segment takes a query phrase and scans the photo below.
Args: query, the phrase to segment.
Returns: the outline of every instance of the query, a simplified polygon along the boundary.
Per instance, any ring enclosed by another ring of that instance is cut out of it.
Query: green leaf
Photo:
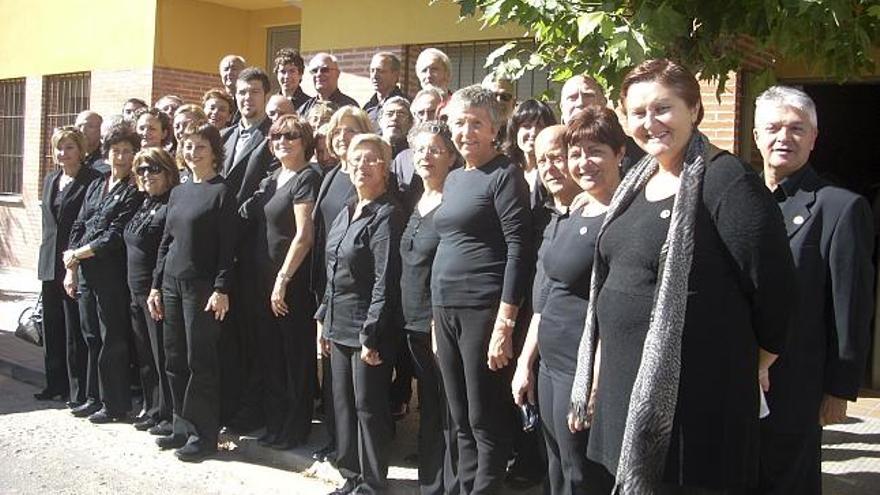
[[[484,66],[486,68],[493,66],[496,62],[498,58],[505,56],[510,50],[517,46],[517,41],[511,41],[506,43],[498,48],[494,50],[487,56]]]
[[[591,12],[580,15],[577,20],[578,32],[578,41],[581,41],[588,36],[592,34],[596,29],[602,23],[606,16],[605,12],[597,11],[599,12]]]

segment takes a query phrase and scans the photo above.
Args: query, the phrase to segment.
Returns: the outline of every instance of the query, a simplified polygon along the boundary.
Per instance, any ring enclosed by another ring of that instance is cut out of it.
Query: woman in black
[[[313,317],[316,307],[309,291],[310,256],[314,237],[312,214],[321,179],[320,174],[308,164],[306,157],[311,156],[314,143],[310,126],[297,115],[284,115],[272,125],[269,134],[271,151],[282,165],[263,181],[255,195],[243,205],[240,211],[246,219],[254,221],[258,224],[258,240],[254,245],[256,259],[260,262],[259,285],[266,292],[261,295],[262,305],[260,358],[266,370],[265,397],[266,432],[259,440],[261,444],[284,450],[305,442],[311,426],[316,360],[315,348],[316,326]]]
[[[326,282],[326,267],[324,258],[327,235],[331,225],[347,203],[357,197],[350,177],[351,168],[345,159],[351,139],[359,134],[373,133],[372,124],[367,114],[362,110],[353,106],[344,106],[335,112],[327,125],[326,143],[330,156],[337,161],[336,165],[326,170],[320,187],[313,214],[315,233],[315,247],[312,251],[311,280],[311,287],[317,303],[323,299]],[[313,459],[324,461],[335,458],[335,427],[333,410],[332,383],[329,362],[329,347],[322,342],[323,355],[326,359],[321,359],[323,422],[330,438],[327,445],[313,453]]]
[[[226,317],[229,307],[228,295],[235,238],[236,208],[234,196],[227,188],[217,169],[223,161],[223,146],[218,130],[209,124],[196,124],[184,131],[181,152],[192,175],[191,180],[173,189],[168,201],[166,222],[148,302],[149,311],[155,319],[164,319],[164,347],[167,373],[173,404],[172,434],[157,438],[156,442],[162,449],[177,448],[175,455],[182,461],[200,461],[216,452],[219,426],[219,368],[218,345],[221,321]]]
[[[147,303],[157,259],[159,244],[163,234],[171,189],[179,184],[179,174],[174,158],[161,148],[151,147],[141,151],[134,157],[134,167],[137,179],[146,197],[125,229],[124,238],[126,244],[128,285],[131,296],[132,326],[138,360],[143,399],[144,418],[134,423],[136,429],[149,431],[153,434],[168,435],[171,431],[171,398],[165,367],[163,321],[152,319]]]
[[[173,141],[174,137],[171,120],[168,115],[154,108],[150,108],[139,112],[135,127],[138,134],[141,138],[141,147],[145,148],[150,147],[165,147],[170,145]]]
[[[527,187],[520,170],[495,148],[494,139],[503,121],[501,109],[492,92],[475,85],[455,92],[446,108],[454,143],[464,159],[465,167],[452,171],[446,180],[442,202],[433,218],[440,240],[433,266],[431,289],[438,354],[445,390],[457,436],[459,454],[458,471],[461,493],[496,493],[500,488],[511,447],[513,430],[513,407],[509,392],[510,364],[512,357],[512,333],[527,280],[530,239]]]
[[[335,494],[384,492],[387,488],[387,475],[393,424],[388,398],[392,368],[399,337],[399,279],[400,273],[399,242],[404,220],[398,207],[386,191],[391,159],[391,145],[384,139],[372,134],[361,134],[353,138],[346,157],[352,168],[352,179],[357,192],[357,199],[347,204],[337,217],[328,233],[326,249],[327,285],[322,303],[316,314],[321,323],[322,333],[330,348],[333,395],[336,420],[337,466],[347,482]]]
[[[447,448],[451,438],[446,401],[443,395],[442,383],[432,347],[433,318],[430,285],[432,265],[440,239],[434,225],[433,218],[442,198],[445,179],[451,169],[460,165],[461,158],[454,146],[448,126],[440,121],[429,121],[416,124],[409,134],[409,144],[412,151],[416,173],[421,178],[424,189],[417,201],[402,236],[400,250],[402,263],[400,284],[405,336],[418,381],[418,391],[420,410],[418,439],[419,483],[422,495],[449,493],[457,481]]]
[[[104,155],[111,168],[109,175],[90,185],[76,221],[71,229],[70,246],[63,256],[66,268],[65,289],[70,297],[74,297],[78,291],[94,293],[97,318],[90,314],[91,306],[85,298],[80,300],[81,329],[88,348],[88,362],[89,386],[93,385],[92,376],[96,376],[96,380],[100,393],[100,401],[90,400],[72,411],[76,416],[87,416],[93,423],[104,423],[124,419],[131,407],[131,402],[128,379],[129,357],[127,341],[130,329],[128,289],[126,285],[126,259],[123,236],[124,229],[136,210],[142,199],[132,172],[133,157],[139,148],[139,138],[126,123],[110,128],[103,141]],[[89,399],[96,396],[89,392]]]
[[[543,135],[539,136],[538,164],[542,179],[555,198],[564,183],[555,178],[566,175],[585,193],[578,200],[582,205],[560,215],[561,221],[551,223],[539,263],[543,263],[545,278],[535,297],[534,313],[524,348],[519,360],[512,388],[515,401],[520,405],[526,400],[534,404],[536,396],[540,409],[548,460],[548,477],[550,493],[554,495],[601,493],[589,484],[588,477],[598,467],[586,458],[587,431],[570,432],[567,420],[572,384],[577,363],[577,349],[574,343],[580,341],[587,308],[590,279],[597,235],[612,196],[620,181],[620,169],[625,150],[626,136],[614,112],[606,107],[593,106],[583,110],[569,122],[558,150],[567,154],[556,156],[556,147],[544,150]],[[540,360],[536,392],[534,388],[533,364],[540,355]],[[557,203],[563,211],[568,209]]]
[[[504,144],[504,151],[511,161],[522,169],[529,188],[530,198],[530,206],[533,210],[537,207],[541,207],[548,198],[547,192],[540,180],[534,146],[535,138],[542,129],[557,123],[556,119],[552,111],[546,104],[535,99],[531,98],[519,104],[507,123],[506,136]]]
[[[90,183],[100,178],[102,174],[83,164],[86,146],[84,135],[75,127],[68,126],[56,129],[51,138],[54,161],[59,168],[46,176],[42,192],[42,241],[39,252],[38,277],[42,282],[42,294],[46,387],[33,396],[38,400],[47,400],[69,396],[68,407],[77,408],[86,401],[85,368],[85,345],[82,338],[78,305],[76,300],[66,294],[63,285],[65,269],[61,254],[68,249],[71,228],[78,214]]]
[[[648,153],[625,177],[616,192],[598,236],[586,322],[573,386],[571,428],[580,429],[591,419],[587,456],[607,468],[605,475],[623,493],[725,493],[753,485],[757,478],[759,397],[758,372],[769,365],[785,343],[793,283],[793,267],[782,218],[767,189],[748,165],[711,145],[697,129],[703,113],[698,82],[686,69],[669,60],[648,60],[628,73],[621,87],[629,134]],[[592,374],[598,343],[602,344],[597,380]],[[588,407],[590,390],[596,389],[592,418]]]

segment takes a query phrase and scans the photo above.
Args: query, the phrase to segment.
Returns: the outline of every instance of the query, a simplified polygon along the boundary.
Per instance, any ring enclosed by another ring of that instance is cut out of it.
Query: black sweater
[[[142,295],[148,293],[152,285],[153,275],[157,259],[159,246],[163,233],[167,215],[167,206],[170,195],[169,191],[160,196],[145,198],[140,207],[127,226],[124,233],[127,257],[127,271],[129,288],[133,294]]]
[[[434,216],[435,226],[441,238],[433,266],[431,287],[433,304],[437,306],[465,306],[478,307],[495,305],[500,301],[519,306],[528,280],[528,263],[531,259],[531,234],[528,189],[520,169],[510,163],[507,157],[499,155],[482,166],[474,169],[457,169],[450,172],[445,183],[442,202]]]
[[[165,273],[180,279],[213,279],[215,290],[225,293],[229,291],[230,286],[237,219],[234,193],[228,190],[222,177],[218,175],[211,179],[197,183],[191,180],[173,189],[169,200],[165,230],[159,249],[158,259],[153,279],[153,288],[158,289],[162,287],[162,280]]]

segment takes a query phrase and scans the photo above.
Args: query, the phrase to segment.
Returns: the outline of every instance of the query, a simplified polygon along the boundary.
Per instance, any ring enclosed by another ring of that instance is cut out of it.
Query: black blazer
[[[224,142],[225,156],[221,174],[224,178],[227,188],[234,194],[239,204],[248,198],[246,197],[239,200],[250,158],[258,147],[266,140],[271,123],[270,119],[266,117],[261,124],[254,129],[253,134],[235,161],[235,149],[242,126],[236,124],[221,130],[221,137]],[[258,180],[254,186],[260,184]]]
[[[871,260],[873,245],[873,217],[868,202],[861,196],[833,185],[820,178],[808,163],[802,169],[782,181],[775,193],[779,200],[796,269],[798,293],[794,323],[784,352],[770,370],[771,387],[768,396],[770,415],[767,420],[779,431],[799,432],[818,425],[818,413],[823,393],[850,400],[856,400],[870,340],[870,323],[873,312],[873,290],[874,270]]]
[[[338,164],[329,169],[323,177],[312,214],[312,218],[314,227],[314,246],[311,252],[311,290],[316,297],[316,301],[319,305],[323,298],[323,293],[326,286],[326,267],[324,263],[325,248],[327,232],[324,227],[324,220],[321,215],[319,207],[322,201],[326,197],[329,188],[334,178],[340,171],[342,165]],[[334,219],[327,219],[331,225]]]
[[[272,155],[270,145],[268,138],[264,138],[249,156],[243,176],[241,185],[236,195],[237,204],[241,205],[246,201],[251,198],[258,189],[261,183],[270,173],[279,168],[280,162]]]
[[[102,177],[100,173],[87,166],[82,166],[79,172],[72,182],[61,192],[63,196],[57,218],[51,207],[58,181],[62,173],[60,169],[49,174],[44,181],[42,195],[42,239],[39,251],[38,268],[38,278],[42,281],[53,281],[64,275],[64,268],[61,259],[61,254],[69,247],[70,232],[73,224],[76,219],[84,199],[86,191],[90,183]]]
[[[91,182],[85,194],[85,198],[70,233],[70,247],[75,249],[87,245],[93,250],[94,257],[83,261],[83,263],[93,263],[98,260],[117,260],[120,266],[125,266],[125,256],[123,235],[125,227],[134,215],[143,199],[143,193],[138,191],[133,175],[126,180],[120,181],[110,191],[104,191],[108,177]]]
[[[399,289],[400,267],[399,243],[405,221],[400,208],[388,193],[363,207],[360,218],[352,219],[354,208],[353,203],[341,211],[333,223],[327,236],[326,255],[327,283],[322,302],[315,317],[323,321],[325,337],[342,345],[353,347],[365,346],[382,352],[392,350],[400,327],[399,304]]]

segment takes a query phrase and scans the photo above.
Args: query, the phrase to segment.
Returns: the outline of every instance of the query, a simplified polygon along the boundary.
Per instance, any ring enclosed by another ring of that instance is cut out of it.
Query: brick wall
[[[148,67],[139,69],[109,70],[96,70],[91,72],[91,84],[90,109],[106,117],[121,113],[124,102],[130,98],[139,98],[149,103],[151,99],[151,82],[153,75],[153,69]]]
[[[154,67],[153,72],[151,94],[153,103],[166,94],[174,94],[182,98],[185,103],[193,103],[201,105],[201,100],[204,93],[209,89],[217,87],[222,87],[219,76],[215,73],[211,74],[202,72],[161,67]]]
[[[361,47],[352,49],[340,50],[325,50],[329,53],[333,54],[338,60],[341,73],[339,84],[340,90],[352,97],[362,105],[368,101],[374,92],[369,80],[369,67],[372,56],[379,51],[388,51],[395,54],[401,61],[402,65],[406,63],[405,55],[406,45],[385,46]],[[310,94],[316,94],[310,77],[307,73],[303,79],[302,86],[305,91]],[[310,58],[318,52],[302,52],[307,67]],[[405,78],[402,73],[401,79]]]
[[[715,145],[736,154],[740,149],[740,107],[742,100],[742,87],[738,73],[731,73],[725,87],[725,91],[721,94],[720,101],[716,95],[717,83],[701,82],[701,93],[704,110],[704,118],[699,128],[709,139]]]

